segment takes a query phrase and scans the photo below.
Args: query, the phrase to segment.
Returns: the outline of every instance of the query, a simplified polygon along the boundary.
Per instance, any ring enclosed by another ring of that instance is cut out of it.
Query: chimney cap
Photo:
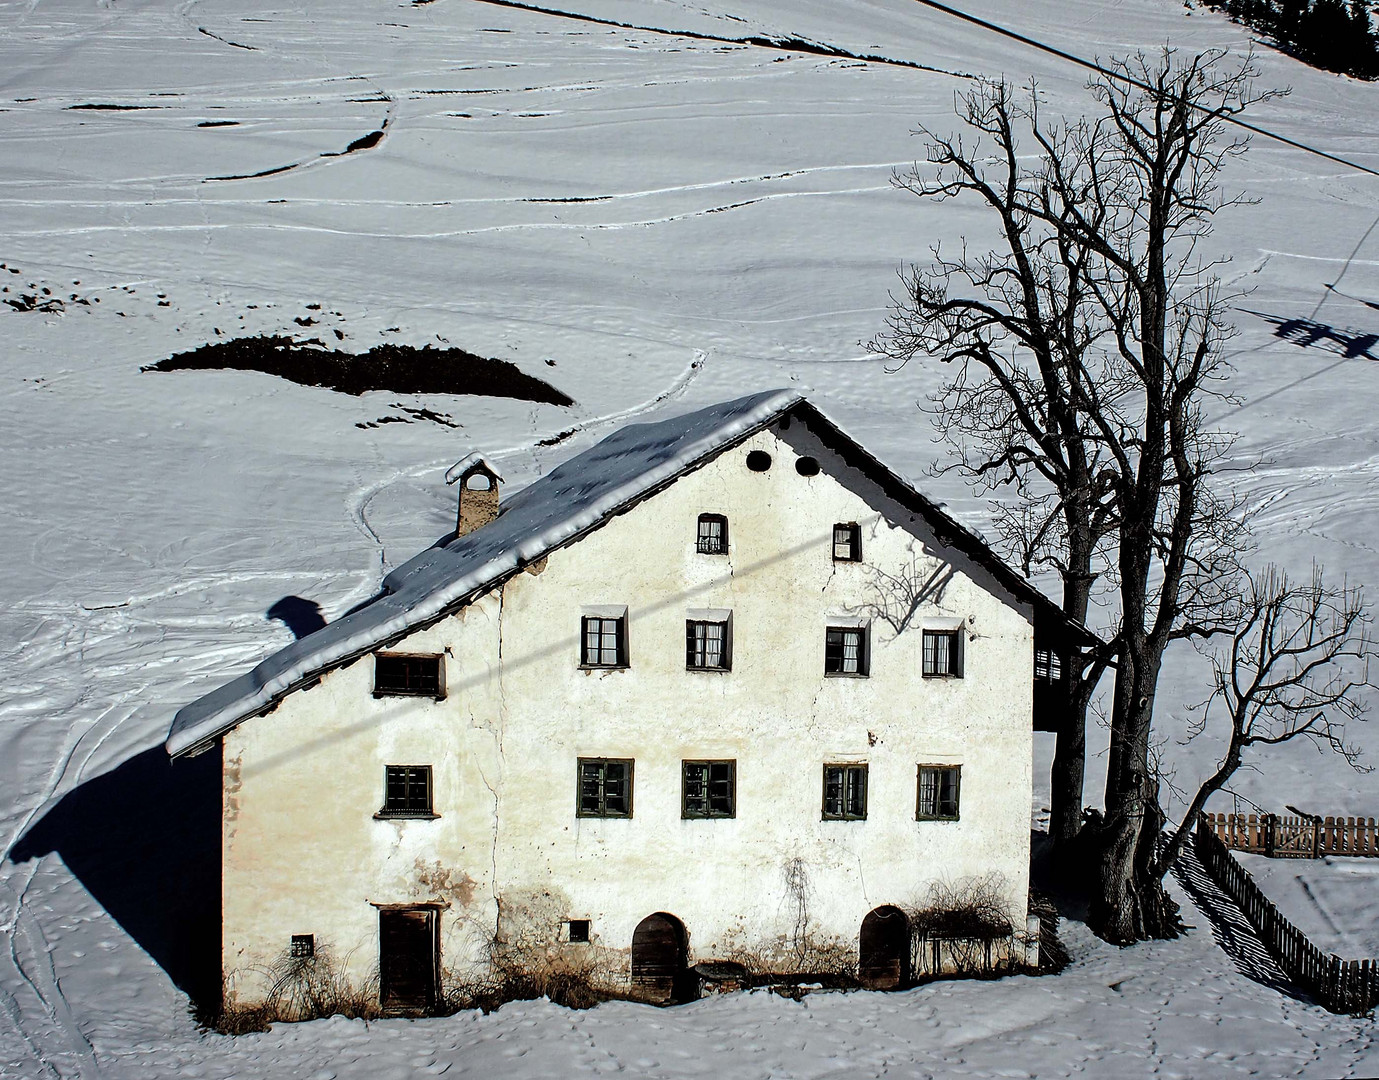
[[[487,475],[496,482],[504,482],[503,478],[494,465],[483,454],[476,452],[468,455],[450,467],[445,474],[445,484],[451,485],[466,478],[476,472],[481,472]]]

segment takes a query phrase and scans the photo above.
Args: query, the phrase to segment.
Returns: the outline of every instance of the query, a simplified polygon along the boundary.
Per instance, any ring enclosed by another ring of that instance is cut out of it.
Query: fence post
[[[1263,820],[1264,830],[1264,856],[1269,857],[1274,857],[1275,853],[1278,818],[1275,814],[1270,813],[1265,815]]]

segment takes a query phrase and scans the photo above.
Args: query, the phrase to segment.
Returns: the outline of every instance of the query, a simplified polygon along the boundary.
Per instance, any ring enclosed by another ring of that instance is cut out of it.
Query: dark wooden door
[[[892,906],[884,906],[873,910],[863,919],[859,943],[859,978],[863,986],[872,989],[889,990],[898,988],[910,982],[910,931],[908,919],[904,912]]]
[[[650,1000],[660,1002],[670,1001],[675,995],[678,981],[687,967],[687,943],[683,925],[673,916],[663,913],[656,913],[642,920],[635,929],[632,943],[631,964],[633,987],[640,995]]]
[[[426,908],[380,909],[380,991],[382,1008],[389,1012],[426,1012],[435,1006],[437,994],[438,948],[438,928],[435,909]]]

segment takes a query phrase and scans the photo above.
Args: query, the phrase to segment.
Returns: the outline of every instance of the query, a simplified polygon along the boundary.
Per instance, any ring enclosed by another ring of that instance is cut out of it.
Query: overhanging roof
[[[1096,640],[1088,631],[1067,621],[1058,607],[993,552],[978,535],[964,527],[877,460],[795,391],[774,389],[662,421],[624,426],[511,497],[498,519],[464,536],[444,539],[384,577],[381,593],[334,622],[278,651],[246,673],[178,710],[165,745],[172,756],[197,752],[247,718],[270,709],[284,696],[328,671],[437,621],[549,552],[563,546],[789,413],[796,415],[848,464],[858,468],[893,498],[923,519],[941,543],[957,548],[990,573],[1016,599],[1034,606],[1037,618],[1055,618],[1069,635],[1091,642]]]

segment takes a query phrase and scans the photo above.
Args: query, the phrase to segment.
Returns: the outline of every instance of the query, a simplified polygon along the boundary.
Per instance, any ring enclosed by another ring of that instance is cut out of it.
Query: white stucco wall
[[[1016,926],[1023,926],[1028,883],[1032,657],[1031,616],[962,556],[935,544],[923,526],[796,424],[759,433],[461,612],[391,648],[445,654],[447,699],[373,698],[369,657],[331,674],[225,736],[224,963],[243,1001],[262,991],[260,974],[295,933],[313,933],[365,980],[377,966],[377,904],[442,903],[442,964],[460,971],[494,930],[501,903],[509,932],[556,941],[566,918],[589,918],[595,943],[624,960],[637,922],[655,911],[674,913],[688,929],[692,959],[757,956],[776,963],[804,934],[816,951],[855,950],[862,918],[880,904],[923,905],[932,883],[985,877],[1000,884]],[[578,757],[635,759],[634,814],[629,820],[576,817]],[[681,819],[681,760],[730,757],[738,763],[735,819]],[[590,605],[627,605],[630,667],[593,672],[579,667],[579,616]],[[379,821],[385,764],[432,764],[435,821]],[[732,610],[732,671],[685,670],[685,619],[701,607]],[[824,676],[824,635],[830,620],[870,619],[871,663],[866,679]],[[954,822],[915,821],[916,771],[919,764],[961,764],[961,818]],[[868,764],[868,819],[821,821],[823,764]],[[963,678],[921,678],[921,629],[957,626],[964,636]],[[730,549],[725,557],[695,552],[696,517],[708,511],[728,517]],[[832,525],[853,520],[862,526],[863,562],[832,561]],[[752,473],[744,460],[756,448],[773,455],[771,470]],[[824,471],[805,478],[793,466],[800,453],[818,457]],[[914,604],[917,583],[942,584]]]

